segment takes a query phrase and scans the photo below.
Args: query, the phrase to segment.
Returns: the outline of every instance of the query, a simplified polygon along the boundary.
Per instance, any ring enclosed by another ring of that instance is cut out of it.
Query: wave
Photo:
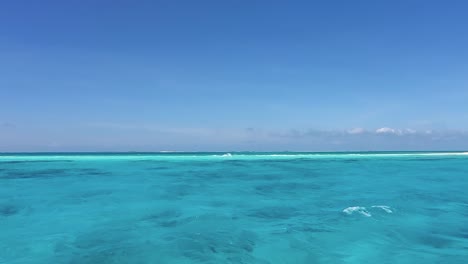
[[[353,215],[351,214],[357,213],[366,217],[372,217],[372,215],[370,211],[365,207],[359,206],[354,206],[350,207],[344,208],[342,212],[348,215]],[[393,209],[389,206],[385,205],[375,205],[371,206],[371,209],[377,208],[380,209],[389,214],[393,213]]]
[[[375,208],[379,208],[388,213],[393,213],[392,209],[388,206],[384,205],[375,205],[370,207]]]
[[[343,212],[349,215],[351,215],[355,213],[358,213],[362,215],[367,217],[371,217],[372,216],[370,212],[364,207],[356,206],[352,206],[354,207],[349,207],[344,209]]]

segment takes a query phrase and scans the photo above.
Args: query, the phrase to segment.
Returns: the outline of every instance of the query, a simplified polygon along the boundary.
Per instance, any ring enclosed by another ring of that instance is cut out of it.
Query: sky
[[[157,151],[168,150],[191,151],[352,151],[383,150],[468,150],[468,1],[447,1],[416,0],[406,1],[343,0],[317,1],[204,1],[142,1],[73,0],[69,1],[32,1],[16,0],[0,2],[0,152],[19,151]]]

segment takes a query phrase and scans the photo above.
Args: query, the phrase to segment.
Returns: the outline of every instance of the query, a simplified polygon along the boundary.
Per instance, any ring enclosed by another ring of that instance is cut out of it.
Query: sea
[[[307,153],[282,152],[274,153],[241,152],[221,153],[192,153],[171,152],[163,153],[0,153],[0,263],[17,264],[115,264],[119,263],[138,264],[238,263],[247,264],[380,263],[447,263],[468,264],[468,152],[381,152]]]

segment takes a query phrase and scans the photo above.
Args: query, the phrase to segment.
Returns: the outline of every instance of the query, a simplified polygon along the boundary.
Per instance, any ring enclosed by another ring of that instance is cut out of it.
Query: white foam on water
[[[384,205],[375,205],[370,207],[375,208],[379,208],[386,212],[387,213],[393,213],[392,209],[388,206]]]
[[[343,212],[349,215],[351,215],[355,212],[356,212],[367,217],[371,217],[372,216],[368,210],[364,207],[356,206],[352,206],[354,207],[349,207],[344,209]]]
[[[182,154],[172,153],[170,156],[163,153],[157,154],[147,154],[143,153],[127,154],[68,154],[44,155],[38,154],[34,155],[18,155],[5,153],[0,155],[0,161],[9,161],[20,160],[24,161],[33,160],[55,160],[59,159],[76,160],[137,160],[141,159],[150,160],[206,160],[215,159],[221,157],[230,157],[241,160],[260,159],[319,159],[339,159],[360,158],[358,159],[385,158],[412,157],[443,156],[447,157],[451,156],[468,157],[468,152],[433,152],[411,153],[290,153],[277,153],[273,154],[255,153],[237,153],[234,155],[230,153],[211,155],[200,154],[195,152],[188,154]]]

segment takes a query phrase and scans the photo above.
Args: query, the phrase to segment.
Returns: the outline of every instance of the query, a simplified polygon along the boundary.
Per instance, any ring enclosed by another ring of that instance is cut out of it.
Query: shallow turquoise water
[[[0,263],[206,263],[468,263],[468,153],[235,153],[228,155],[216,153],[120,154],[0,154]]]

